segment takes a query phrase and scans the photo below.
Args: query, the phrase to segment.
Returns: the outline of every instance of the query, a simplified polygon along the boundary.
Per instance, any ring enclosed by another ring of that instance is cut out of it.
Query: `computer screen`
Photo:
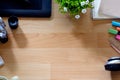
[[[29,16],[27,17],[31,16],[36,17],[34,16],[39,17],[50,17],[51,15],[51,2],[53,1],[49,0],[0,0],[0,17],[1,15],[4,16],[9,16],[12,15],[21,16],[25,17],[23,16]]]
[[[0,0],[0,9],[37,9],[35,10],[40,9],[41,9],[42,5],[42,0]]]

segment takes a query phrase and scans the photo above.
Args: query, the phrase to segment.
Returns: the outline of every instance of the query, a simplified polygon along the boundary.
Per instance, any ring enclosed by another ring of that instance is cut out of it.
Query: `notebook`
[[[120,0],[101,0],[100,12],[103,14],[115,17],[120,17],[120,9],[119,11],[120,5]]]
[[[116,19],[120,17],[116,17],[111,14],[110,16],[110,13],[114,13],[112,12],[107,12],[106,9],[107,8],[110,6],[112,6],[108,4],[113,2],[110,2],[114,0],[94,0],[93,5],[94,3],[94,8],[92,10],[92,16],[93,20],[100,19]],[[111,8],[114,9],[116,7]],[[119,1],[120,1],[120,0],[117,0]],[[104,2],[105,2],[105,3],[104,4]],[[104,6],[103,7],[103,5],[104,5]],[[108,5],[109,5],[109,6],[108,7]],[[115,11],[115,13],[116,13],[116,12]],[[109,14],[108,15],[108,13],[109,13]]]

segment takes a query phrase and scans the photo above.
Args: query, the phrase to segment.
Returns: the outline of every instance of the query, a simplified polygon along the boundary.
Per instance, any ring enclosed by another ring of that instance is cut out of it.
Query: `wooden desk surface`
[[[58,12],[58,5],[53,2],[53,5],[52,16],[50,19],[38,18],[19,18],[19,28],[15,30],[11,30],[8,26],[7,19],[9,18],[3,18],[6,24],[7,24],[6,28],[8,32],[9,36],[9,41],[5,44],[0,44],[0,54],[3,58],[5,60],[5,64],[4,66],[0,68],[0,75],[3,75],[8,77],[9,78],[16,75],[20,77],[20,80],[120,80],[120,72],[116,72],[112,73],[109,72],[104,70],[104,65],[108,58],[112,57],[113,56],[119,56],[119,54],[114,51],[109,45],[108,40],[109,35],[107,31],[111,27],[111,20],[103,20],[93,21],[90,16],[90,11],[88,10],[87,14],[83,15],[81,15],[81,19],[77,20],[73,19],[66,15],[62,15],[62,14]]]

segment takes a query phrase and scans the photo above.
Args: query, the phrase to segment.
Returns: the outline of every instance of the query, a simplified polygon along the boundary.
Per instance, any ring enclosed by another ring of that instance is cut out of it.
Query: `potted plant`
[[[93,8],[93,1],[95,0],[55,0],[59,5],[59,11],[62,13],[67,13],[71,16],[73,16],[77,19],[81,18],[80,17],[81,12],[83,14],[85,14],[87,12],[87,8]]]

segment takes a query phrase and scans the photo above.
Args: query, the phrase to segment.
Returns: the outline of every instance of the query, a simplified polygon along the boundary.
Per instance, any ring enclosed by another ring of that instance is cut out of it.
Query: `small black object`
[[[8,20],[9,25],[11,29],[16,29],[18,26],[18,18],[15,16],[10,16]]]
[[[105,66],[105,70],[112,71],[120,71],[120,64],[106,64]]]
[[[105,70],[112,71],[120,71],[120,57],[113,57],[109,59],[108,58],[107,62],[104,67],[105,67]]]

